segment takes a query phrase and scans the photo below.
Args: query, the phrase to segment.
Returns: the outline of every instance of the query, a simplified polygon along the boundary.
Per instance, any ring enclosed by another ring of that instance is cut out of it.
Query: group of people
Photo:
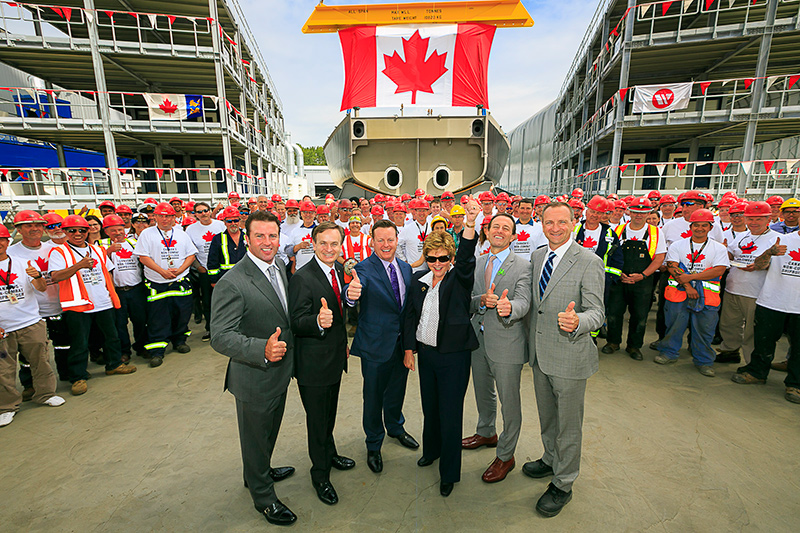
[[[676,196],[653,191],[644,197],[593,196],[585,205],[581,189],[568,196],[525,198],[487,191],[457,199],[449,191],[435,198],[418,189],[413,195],[314,201],[261,196],[244,202],[232,191],[226,205],[149,199],[135,208],[101,202],[100,217],[21,211],[13,219],[21,240],[11,247],[8,227],[0,227],[0,354],[0,426],[9,424],[25,399],[48,406],[61,406],[46,344],[53,344],[58,378],[70,382],[73,396],[87,392],[88,360],[103,363],[107,375],[134,373],[133,353],[160,367],[170,344],[178,353],[188,353],[189,320],[206,323],[203,340],[230,359],[224,385],[235,397],[245,481],[258,511],[274,524],[292,524],[297,518],[277,497],[273,484],[295,473],[293,467],[271,467],[271,457],[281,424],[289,382],[295,377],[306,414],[312,484],[321,502],[336,505],[339,497],[330,480],[331,469],[350,470],[356,461],[339,454],[333,438],[341,380],[351,354],[360,357],[366,461],[372,472],[383,471],[382,443],[387,435],[411,450],[421,446],[406,430],[403,408],[408,372],[419,370],[424,420],[420,468],[439,461],[440,493],[447,497],[461,477],[461,451],[496,447],[496,456],[481,477],[487,484],[502,481],[513,468],[522,422],[520,390],[523,365],[531,365],[544,450],[542,458],[522,465],[524,475],[551,480],[535,508],[544,516],[556,516],[569,501],[579,472],[586,380],[599,369],[598,352],[609,355],[621,349],[624,312],[630,314],[625,351],[641,361],[647,317],[654,301],[658,301],[655,363],[674,363],[688,328],[690,353],[701,375],[714,376],[713,363],[747,362],[731,378],[739,384],[765,383],[771,368],[787,371],[785,399],[800,404],[800,310],[797,301],[800,273],[799,199],[774,197],[749,203],[728,192],[718,202],[705,191],[689,191]],[[471,374],[478,412],[475,434],[462,437],[463,405]],[[788,361],[773,363],[776,343],[785,332],[790,338]],[[496,432],[498,397],[503,419],[503,433]],[[17,359],[23,392],[16,389]]]

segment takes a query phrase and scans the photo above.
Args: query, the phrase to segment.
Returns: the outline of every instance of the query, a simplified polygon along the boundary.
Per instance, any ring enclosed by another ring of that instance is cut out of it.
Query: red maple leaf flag
[[[158,107],[166,114],[171,115],[175,113],[178,109],[177,105],[170,101],[169,98],[165,98],[165,99]]]
[[[131,258],[133,254],[132,250],[127,250],[123,248],[123,249],[119,250],[116,254],[119,258]]]
[[[530,236],[530,234],[529,234],[523,230],[521,230],[517,235],[517,241],[523,242],[528,240]]]
[[[488,62],[495,26],[482,24],[464,24],[400,25],[350,27],[339,31],[345,66],[345,82],[341,110],[355,107],[396,107],[402,104],[429,107],[473,107],[480,104],[488,108]]]
[[[40,272],[48,272],[48,267],[49,263],[47,258],[42,257],[38,257],[34,260]]]
[[[187,95],[181,94],[144,93],[144,97],[148,107],[150,120],[186,120],[188,116],[187,103]]]
[[[208,231],[202,236],[203,240],[207,242],[211,242],[213,239],[214,235],[215,234],[210,231]]]
[[[790,251],[789,254],[793,261],[800,261],[800,247],[798,250],[794,251]]]
[[[586,248],[594,248],[598,243],[598,242],[594,240],[591,236],[586,236],[583,242],[583,246]]]

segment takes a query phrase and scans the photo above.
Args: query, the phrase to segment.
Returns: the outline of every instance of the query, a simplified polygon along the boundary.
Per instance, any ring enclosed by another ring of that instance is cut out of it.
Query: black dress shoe
[[[336,455],[332,458],[331,465],[332,467],[342,471],[351,469],[356,466],[356,462],[352,459],[340,455]]]
[[[454,483],[446,483],[442,481],[441,483],[440,481],[440,494],[444,497],[446,497],[450,495],[454,487]]]
[[[528,476],[534,478],[541,478],[553,475],[553,471],[552,467],[548,465],[541,459],[534,461],[525,463],[522,469],[523,473]]]
[[[334,505],[339,502],[338,496],[334,488],[330,482],[326,480],[326,482],[315,484],[314,485],[318,498],[324,503],[328,505]]]
[[[563,508],[572,498],[572,491],[566,492],[556,487],[551,482],[546,491],[538,501],[536,505],[536,510],[542,515],[546,517],[553,517],[560,513]]]
[[[419,444],[412,436],[407,433],[403,433],[403,434],[391,437],[398,440],[401,445],[407,448],[412,449],[419,449]]]
[[[284,526],[293,524],[297,520],[297,516],[281,502],[278,500],[269,506],[262,512],[268,522],[275,525],[282,525]]]
[[[417,465],[421,467],[425,467],[429,466],[434,463],[435,459],[433,458],[428,458],[423,455],[417,462]]]
[[[369,468],[373,473],[378,473],[382,472],[383,468],[382,456],[380,451],[368,451],[367,462]]]
[[[274,482],[278,482],[283,480],[289,477],[295,473],[295,468],[290,466],[286,467],[281,467],[271,468],[269,472],[270,476]]]
[[[626,351],[632,359],[639,361],[643,361],[643,355],[639,348],[626,348]]]

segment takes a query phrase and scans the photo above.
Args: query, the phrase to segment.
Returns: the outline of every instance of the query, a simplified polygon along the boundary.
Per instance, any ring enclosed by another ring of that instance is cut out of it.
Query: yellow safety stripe
[[[143,347],[147,350],[150,350],[160,348],[165,348],[168,346],[168,342],[155,342],[153,343],[147,344]]]
[[[622,274],[621,270],[613,267],[606,266],[605,271],[610,274],[619,276]]]
[[[224,263],[220,265],[220,269],[225,270],[229,270],[235,265],[231,263],[228,247],[227,236],[227,232],[223,232],[221,235],[221,249],[224,259]],[[217,271],[215,274],[219,272]]]
[[[178,290],[165,291],[160,293],[156,291],[156,289],[152,288],[150,284],[146,282],[146,286],[150,289],[150,294],[147,298],[147,302],[152,302],[174,296],[181,296],[192,295],[192,290],[190,286],[187,290],[182,287]]]

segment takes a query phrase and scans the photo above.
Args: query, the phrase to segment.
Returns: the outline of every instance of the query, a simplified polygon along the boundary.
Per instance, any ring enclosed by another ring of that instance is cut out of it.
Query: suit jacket
[[[456,256],[455,264],[440,282],[439,293],[439,320],[437,332],[437,350],[441,353],[449,353],[475,350],[479,344],[470,322],[470,305],[476,260],[474,255],[477,239],[468,240],[462,237]],[[428,272],[416,272],[407,298],[411,301],[405,318],[404,337],[404,350],[417,350],[416,333],[424,301],[430,287],[419,280]]]
[[[531,257],[531,302],[529,334],[530,363],[538,362],[540,368],[545,374],[567,379],[586,379],[599,370],[598,350],[589,333],[600,328],[605,318],[603,298],[605,282],[603,261],[593,253],[570,240],[565,254],[553,272],[544,294],[540,300],[538,286],[543,265],[550,252],[549,245],[534,251]],[[558,327],[557,314],[564,311],[572,300],[579,318],[579,326],[575,332],[567,333]]]
[[[472,325],[478,338],[486,349],[487,357],[497,363],[522,364],[528,361],[527,338],[527,325],[525,318],[530,308],[531,290],[531,277],[530,262],[510,251],[509,255],[501,265],[495,278],[495,294],[501,296],[504,290],[508,290],[508,297],[512,305],[512,311],[510,317],[500,317],[495,309],[481,309],[480,303],[481,297],[486,291],[484,275],[489,255],[484,255],[477,259],[471,301]],[[480,331],[482,323],[485,331]]]
[[[376,253],[354,266],[362,285],[358,325],[350,353],[374,362],[385,362],[390,359],[401,339],[401,327],[404,322],[404,313],[408,305],[408,293],[412,280],[412,270],[409,264],[397,258],[399,269],[404,281],[406,294],[403,300],[403,309],[398,308],[388,275]]]
[[[230,358],[225,379],[225,389],[231,391],[236,398],[244,402],[262,403],[285,392],[293,374],[294,366],[294,339],[289,320],[271,283],[249,256],[246,256],[218,281],[212,296],[211,345],[216,351]],[[265,355],[267,340],[275,331],[277,327],[281,328],[280,340],[287,343],[287,352],[282,360],[275,363],[267,362]],[[284,287],[288,286],[283,264],[276,257]]]
[[[289,304],[292,328],[296,340],[295,359],[295,375],[300,386],[325,386],[335,384],[341,380],[342,371],[346,371],[347,361],[347,334],[344,319],[335,294],[329,280],[330,272],[323,272],[317,260],[313,259],[293,274],[289,286]],[[321,298],[325,298],[329,309],[333,312],[333,325],[321,332],[317,322],[317,318],[321,305]],[[344,287],[343,268],[338,262],[334,264],[339,287]],[[344,304],[344,293],[341,297]]]

